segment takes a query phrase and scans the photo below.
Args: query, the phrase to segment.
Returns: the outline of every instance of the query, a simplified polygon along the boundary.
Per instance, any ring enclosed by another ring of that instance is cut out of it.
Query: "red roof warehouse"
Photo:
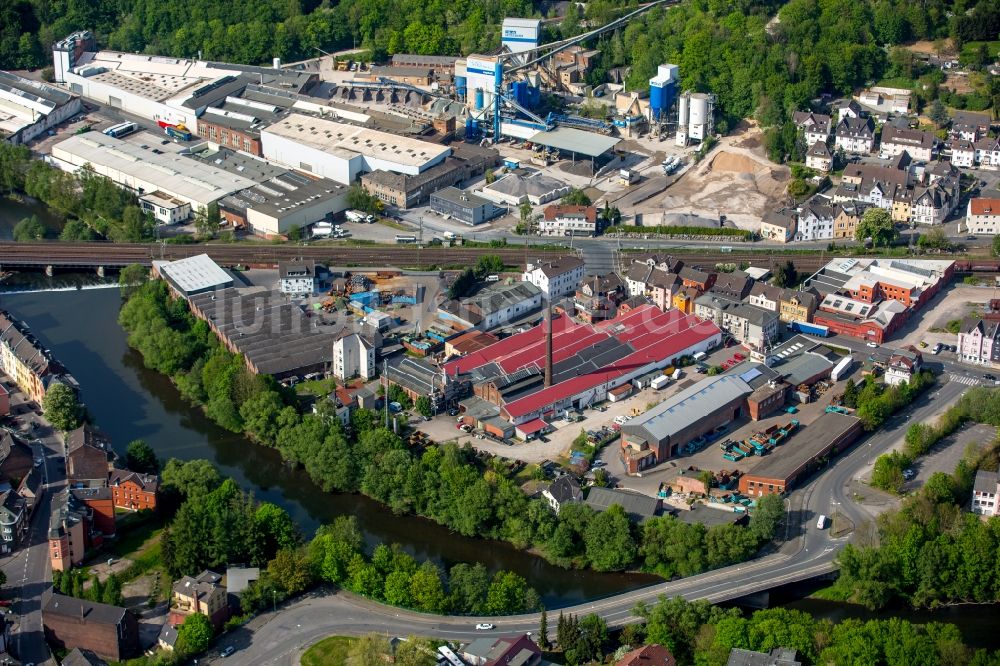
[[[538,326],[446,364],[444,368],[449,376],[467,375],[471,377],[476,395],[501,407],[503,415],[516,425],[562,409],[585,406],[606,399],[607,392],[657,368],[664,368],[677,358],[715,347],[721,342],[721,332],[714,324],[676,310],[662,311],[651,305],[643,305],[616,318],[596,324],[581,324],[564,315],[553,319],[553,369],[551,386],[545,386],[546,326]]]

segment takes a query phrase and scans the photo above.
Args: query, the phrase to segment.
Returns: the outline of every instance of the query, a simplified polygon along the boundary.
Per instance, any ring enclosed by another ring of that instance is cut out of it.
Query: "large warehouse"
[[[16,145],[26,143],[39,136],[83,110],[79,97],[44,83],[24,78],[12,73],[0,71],[0,139]]]
[[[757,466],[740,478],[739,487],[740,492],[751,497],[757,497],[767,494],[781,494],[788,491],[796,482],[818,466],[820,460],[844,450],[858,438],[862,431],[862,422],[856,417],[833,412],[820,415],[813,423],[805,427],[785,444],[763,458]]]
[[[261,131],[261,139],[264,158],[346,184],[353,183],[360,174],[380,170],[410,175],[417,175],[444,161],[451,154],[451,149],[442,145],[367,128],[294,113]]]
[[[653,370],[664,368],[677,358],[713,348],[721,343],[721,332],[715,325],[675,310],[664,312],[652,305],[643,305],[617,318],[597,324],[581,324],[564,315],[553,319],[551,345],[547,344],[546,325],[538,326],[446,364],[443,369],[449,377],[470,376],[477,396],[500,406],[502,415],[515,425],[557,416],[561,410],[584,407],[605,400],[609,391]],[[551,349],[551,370],[546,372],[547,348]]]
[[[210,204],[228,195],[255,185],[253,180],[173,152],[157,151],[96,132],[74,135],[52,147],[52,157],[60,167],[74,171],[88,164],[95,172],[140,195],[159,192],[173,199],[190,205],[193,212],[204,209]]]

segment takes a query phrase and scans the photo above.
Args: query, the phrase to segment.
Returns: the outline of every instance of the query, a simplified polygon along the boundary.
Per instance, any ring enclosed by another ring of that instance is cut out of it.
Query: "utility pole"
[[[389,430],[389,415],[388,404],[389,400],[388,391],[387,362],[387,360],[383,360],[383,376],[382,381],[385,389],[385,393],[383,397],[384,407],[384,412],[385,428]]]

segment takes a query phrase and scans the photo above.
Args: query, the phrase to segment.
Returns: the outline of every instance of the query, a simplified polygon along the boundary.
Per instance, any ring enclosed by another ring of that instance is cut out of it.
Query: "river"
[[[125,333],[117,323],[120,298],[117,289],[88,289],[67,291],[0,294],[0,306],[28,323],[34,333],[77,378],[94,422],[111,436],[116,449],[123,454],[129,440],[146,439],[162,460],[206,458],[258,498],[275,503],[287,510],[308,536],[320,525],[342,515],[355,515],[370,543],[399,543],[419,559],[430,558],[446,566],[459,562],[483,562],[490,570],[507,569],[519,573],[539,592],[548,607],[566,605],[640,587],[656,580],[652,576],[569,571],[503,543],[467,538],[427,520],[411,516],[396,516],[377,503],[359,495],[323,493],[303,472],[289,469],[275,451],[255,445],[243,437],[221,429],[181,399],[168,378],[144,368],[141,357],[127,346]]]

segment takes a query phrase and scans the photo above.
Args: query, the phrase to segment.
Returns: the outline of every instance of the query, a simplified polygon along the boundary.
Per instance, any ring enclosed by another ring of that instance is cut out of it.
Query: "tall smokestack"
[[[545,372],[544,381],[544,388],[552,387],[553,373],[553,321],[550,301],[546,301],[545,317],[547,321],[546,340]]]

